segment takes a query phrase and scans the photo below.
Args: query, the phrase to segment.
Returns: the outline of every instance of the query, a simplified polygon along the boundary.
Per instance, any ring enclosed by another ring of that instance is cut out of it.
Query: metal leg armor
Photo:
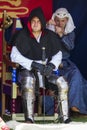
[[[61,112],[62,116],[63,121],[65,121],[69,118],[69,114],[67,113],[69,113],[68,108],[68,94],[67,96],[68,92],[68,85],[64,78],[63,77],[64,76],[59,77],[57,80],[58,92],[59,99],[61,104],[60,103],[61,107],[60,109],[63,111],[61,111],[62,113]]]
[[[57,85],[58,89],[58,99],[59,103],[58,101],[59,105],[62,105],[58,107],[60,108],[61,106],[61,110],[59,111],[61,111],[60,115],[62,118],[64,123],[69,117],[68,104],[68,84],[64,78],[63,76],[57,77],[59,76],[54,75],[50,75],[52,76],[48,77],[48,81],[52,83]]]
[[[19,81],[21,85],[22,94],[23,104],[23,108],[25,117],[25,121],[30,121],[30,119],[33,123],[34,119],[34,116],[33,118],[34,114],[34,102],[35,96],[34,92],[35,84],[35,78],[33,74],[27,70],[22,70],[19,75]]]

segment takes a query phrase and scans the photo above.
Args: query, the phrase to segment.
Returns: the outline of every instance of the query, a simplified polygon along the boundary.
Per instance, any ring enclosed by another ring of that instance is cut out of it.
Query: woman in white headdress
[[[76,65],[70,60],[70,52],[74,47],[75,33],[74,31],[75,27],[72,17],[66,8],[61,8],[57,9],[53,14],[52,17],[47,23],[47,28],[55,32],[62,41],[62,45],[60,46],[62,46],[63,58],[62,63],[63,61],[63,67],[64,68],[60,69],[60,74],[64,75],[64,76],[67,80],[69,84],[69,106],[71,110],[79,113],[87,114],[87,99],[84,97],[86,97],[84,92],[87,91],[87,81],[84,79]]]

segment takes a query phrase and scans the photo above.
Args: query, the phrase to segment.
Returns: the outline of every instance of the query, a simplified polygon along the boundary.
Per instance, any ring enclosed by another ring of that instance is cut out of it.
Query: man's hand
[[[52,72],[55,67],[52,63],[48,63],[46,66],[44,65],[33,61],[31,66],[34,70],[39,71],[42,75],[49,76],[50,76]]]
[[[33,61],[31,66],[33,69],[39,71],[43,76],[45,65],[38,63]]]
[[[55,67],[52,63],[49,63],[45,66],[44,71],[44,75],[46,76],[50,76],[52,72]]]

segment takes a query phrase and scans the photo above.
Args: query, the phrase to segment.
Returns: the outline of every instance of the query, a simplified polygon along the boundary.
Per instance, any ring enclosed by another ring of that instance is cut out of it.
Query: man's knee
[[[19,72],[19,79],[20,87],[22,94],[22,96],[23,98],[28,100],[29,99],[34,99],[35,97],[35,78],[34,74],[27,70],[23,70]]]
[[[19,80],[21,87],[22,90],[27,89],[33,89],[35,86],[35,77],[33,73],[27,70],[22,70],[19,74]]]

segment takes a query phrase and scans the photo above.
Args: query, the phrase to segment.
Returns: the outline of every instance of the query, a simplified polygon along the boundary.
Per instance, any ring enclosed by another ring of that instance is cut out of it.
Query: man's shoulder
[[[47,33],[49,36],[50,37],[60,39],[58,35],[53,31],[48,29],[46,29]]]
[[[27,29],[25,28],[23,28],[21,29],[16,32],[17,36],[26,36],[27,32]]]
[[[51,30],[47,29],[46,28],[46,32],[50,35],[55,35],[56,37],[56,33]]]

